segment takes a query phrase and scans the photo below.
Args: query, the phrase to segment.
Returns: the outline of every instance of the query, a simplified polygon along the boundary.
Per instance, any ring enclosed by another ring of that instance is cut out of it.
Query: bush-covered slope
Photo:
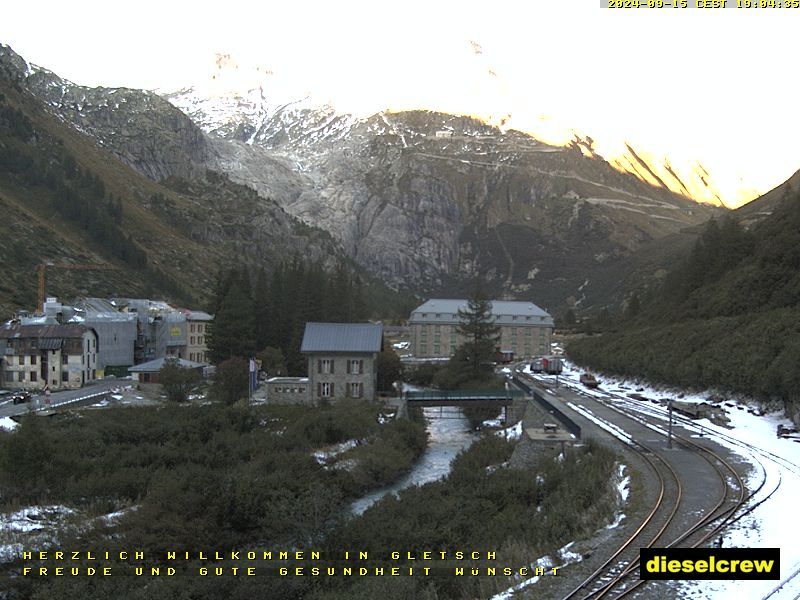
[[[644,298],[640,312],[631,311],[601,334],[584,338],[570,344],[568,350],[575,360],[610,372],[647,377],[659,381],[689,386],[714,387],[785,402],[789,415],[794,416],[800,403],[800,222],[800,192],[788,185],[780,191],[781,199],[771,207],[771,213],[747,230],[735,219],[709,222],[690,253],[669,274],[660,288]]]

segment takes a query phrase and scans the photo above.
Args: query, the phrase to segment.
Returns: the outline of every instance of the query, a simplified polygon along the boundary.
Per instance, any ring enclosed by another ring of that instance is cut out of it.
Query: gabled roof
[[[82,325],[74,324],[67,324],[65,325],[21,325],[0,327],[0,338],[12,339],[19,338],[57,338],[61,339],[66,338],[81,338],[85,332],[90,331],[90,329]]]
[[[157,372],[161,370],[167,360],[171,360],[176,361],[178,366],[185,368],[195,369],[205,367],[205,364],[182,359],[178,359],[167,357],[163,357],[148,362],[139,364],[129,368],[129,372]]]
[[[380,352],[382,343],[382,324],[360,323],[320,323],[308,322],[306,326],[300,352],[306,353],[313,352],[332,352],[373,353]]]

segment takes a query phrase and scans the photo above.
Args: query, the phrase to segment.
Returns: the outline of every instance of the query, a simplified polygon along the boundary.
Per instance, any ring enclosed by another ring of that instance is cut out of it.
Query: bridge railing
[[[568,432],[572,434],[579,439],[581,438],[581,427],[557,407],[552,404],[541,395],[533,389],[533,387],[516,376],[512,376],[512,381],[519,387],[532,395],[533,400],[544,410],[558,420]]]
[[[447,390],[413,391],[403,393],[405,399],[410,402],[417,401],[457,401],[480,400],[501,400],[522,398],[526,395],[524,391],[517,389],[491,391]]]

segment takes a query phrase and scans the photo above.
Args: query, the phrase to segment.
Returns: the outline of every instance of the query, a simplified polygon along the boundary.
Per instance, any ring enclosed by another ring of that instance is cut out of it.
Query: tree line
[[[346,265],[340,264],[328,272],[320,264],[308,264],[299,257],[278,266],[269,276],[263,268],[254,274],[246,270],[232,269],[220,275],[209,310],[215,317],[208,330],[207,344],[211,361],[216,364],[234,357],[249,357],[259,353],[270,359],[272,368],[284,372],[276,374],[299,376],[306,374],[306,359],[299,353],[306,322],[363,322],[372,314],[365,298],[365,285],[362,279],[349,271]]]

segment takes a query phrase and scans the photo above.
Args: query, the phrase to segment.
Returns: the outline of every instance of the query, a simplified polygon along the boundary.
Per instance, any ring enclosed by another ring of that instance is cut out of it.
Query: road
[[[60,391],[51,394],[50,403],[50,408],[64,407],[88,396],[104,393],[113,388],[131,384],[129,380],[110,379],[97,382],[79,389]],[[0,402],[0,417],[8,417],[23,414],[32,409],[36,409],[44,406],[45,399],[44,393],[37,395],[32,395],[31,402],[14,405],[10,397]]]

